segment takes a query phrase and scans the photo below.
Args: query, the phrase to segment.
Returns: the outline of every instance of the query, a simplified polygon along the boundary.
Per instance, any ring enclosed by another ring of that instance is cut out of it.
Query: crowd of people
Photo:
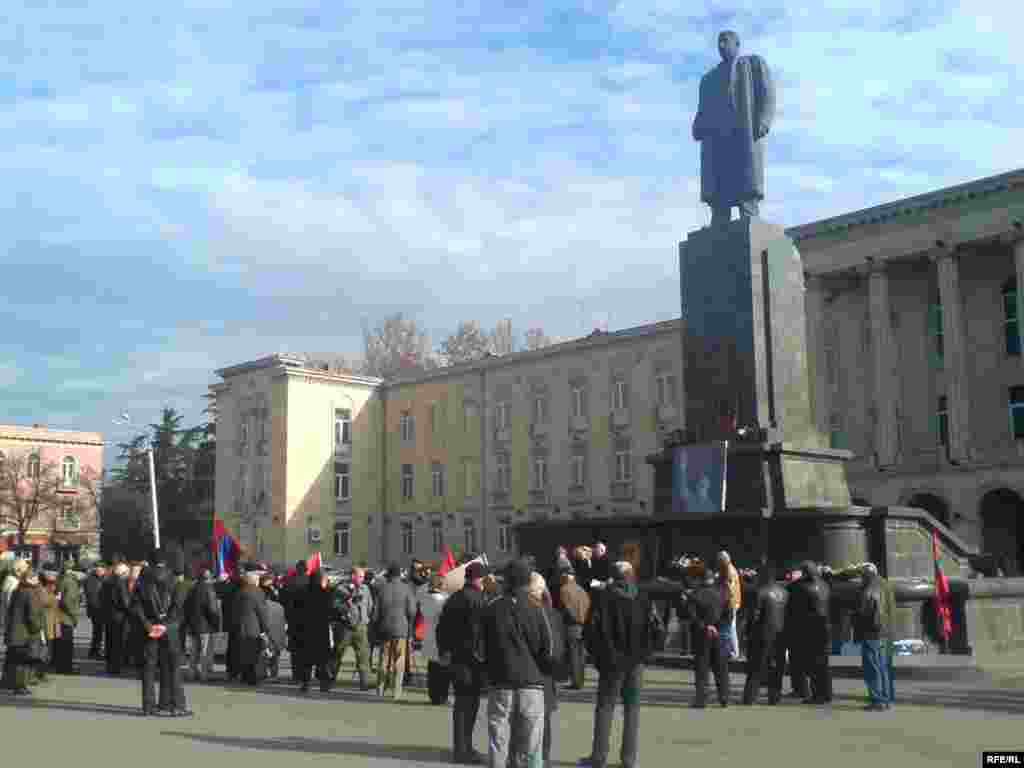
[[[441,574],[405,573],[394,563],[378,576],[357,567],[339,584],[323,570],[301,560],[283,579],[257,570],[217,578],[207,569],[188,579],[180,553],[157,551],[149,562],[129,564],[121,556],[96,565],[81,584],[71,569],[37,574],[25,561],[17,561],[0,584],[0,620],[6,625],[3,685],[15,695],[26,696],[51,673],[73,674],[73,634],[83,609],[93,624],[89,658],[104,660],[111,676],[133,669],[142,681],[142,715],[189,717],[182,670],[195,682],[211,682],[218,637],[226,634],[225,661],[227,681],[255,686],[278,676],[281,653],[290,651],[293,680],[305,694],[315,673],[321,692],[338,683],[346,650],[353,648],[359,688],[401,698],[415,645],[427,661],[426,686],[431,703],[446,705],[452,692],[452,759],[459,764],[488,764],[495,768],[549,766],[561,688],[581,690],[588,659],[599,674],[591,753],[579,765],[606,768],[615,705],[621,701],[624,722],[620,761],[628,768],[638,764],[639,702],[644,667],[653,651],[663,646],[666,626],[663,601],[638,588],[634,566],[626,560],[612,561],[603,542],[592,547],[558,548],[555,567],[544,578],[532,557],[518,559],[496,574],[480,559],[465,565],[465,587],[449,595]],[[746,590],[727,552],[719,552],[715,567],[687,568],[683,587],[668,600],[682,621],[695,664],[695,707],[706,707],[709,676],[714,678],[719,706],[731,704],[729,662],[741,653],[737,619],[741,613],[747,670],[741,703],[754,704],[765,687],[769,704],[780,702],[787,665],[794,695],[811,705],[831,702],[829,587],[815,564],[807,562],[780,582],[771,566],[760,567],[755,588]],[[891,638],[892,589],[867,563],[853,624],[861,645],[870,711],[885,711],[893,702]],[[489,756],[474,751],[472,736],[485,696]]]

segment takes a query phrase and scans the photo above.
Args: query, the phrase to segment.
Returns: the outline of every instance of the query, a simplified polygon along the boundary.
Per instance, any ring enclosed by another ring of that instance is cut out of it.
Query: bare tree
[[[539,327],[531,327],[524,335],[525,346],[528,351],[534,351],[549,346],[554,343],[552,339],[545,334],[543,328]]]
[[[364,363],[364,371],[366,375],[389,379],[404,373],[411,373],[438,368],[438,360],[430,351],[429,337],[419,330],[415,320],[405,318],[401,312],[388,317],[373,330],[364,322],[363,332],[365,348]]]
[[[483,358],[493,351],[493,339],[481,329],[480,324],[475,321],[464,321],[459,324],[458,330],[444,341],[440,347],[448,365],[472,362]]]
[[[50,523],[50,515],[54,516],[61,505],[61,471],[59,466],[52,462],[42,462],[35,452],[26,451],[7,454],[0,462],[0,521],[17,529],[19,545],[24,545],[30,529]]]

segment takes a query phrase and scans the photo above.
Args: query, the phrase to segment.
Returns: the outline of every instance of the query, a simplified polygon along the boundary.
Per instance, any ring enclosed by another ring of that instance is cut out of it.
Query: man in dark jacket
[[[375,603],[376,618],[375,623],[376,634],[383,647],[383,657],[378,674],[378,695],[383,696],[386,687],[393,687],[393,697],[397,700],[402,696],[408,640],[416,616],[416,603],[412,589],[400,578],[401,570],[397,563],[391,563],[387,569],[385,581],[379,588]]]
[[[787,628],[790,616],[794,622],[792,637],[795,639],[797,655],[804,660],[802,665],[810,682],[810,696],[803,700],[808,704],[824,704],[832,701],[831,674],[828,665],[828,659],[831,648],[829,614],[829,588],[822,579],[817,565],[807,561],[801,566],[802,577],[795,583],[789,599],[794,608],[787,617]]]
[[[269,639],[268,631],[269,627],[265,603],[266,598],[259,586],[259,575],[255,573],[247,573],[242,578],[242,584],[233,601],[231,617],[233,623],[229,631],[235,632],[237,647],[237,672],[247,685],[258,685],[266,674],[263,653],[264,638]]]
[[[261,587],[266,598],[265,604],[268,624],[269,647],[270,655],[267,660],[267,678],[276,679],[279,674],[279,665],[281,653],[287,646],[287,641],[284,609],[280,602],[279,593],[274,586],[272,575],[267,575],[261,578]]]
[[[639,696],[642,685],[643,667],[652,651],[651,625],[653,608],[648,598],[637,590],[632,564],[621,560],[611,567],[612,583],[603,590],[593,590],[590,617],[586,630],[586,642],[599,673],[599,679],[591,755],[579,763],[593,768],[607,768],[611,727],[617,698],[623,705],[623,733],[621,751],[621,761],[624,768],[635,768],[638,764],[639,730]]]
[[[889,689],[886,659],[882,644],[887,633],[884,616],[884,605],[885,599],[877,570],[873,564],[868,564],[862,571],[863,584],[860,592],[858,609],[854,618],[854,631],[855,641],[861,644],[864,681],[869,695],[868,711],[885,711],[888,707],[888,697]]]
[[[120,676],[125,657],[127,634],[130,619],[128,615],[131,599],[128,589],[129,566],[124,562],[115,560],[111,574],[104,583],[101,595],[104,615],[107,621],[106,634],[106,667],[108,674]]]
[[[456,764],[480,764],[485,761],[484,756],[473,749],[472,738],[479,709],[481,695],[486,686],[485,668],[483,662],[482,620],[485,609],[484,579],[488,574],[488,568],[479,562],[473,562],[466,567],[464,588],[450,597],[444,605],[436,631],[439,654],[450,656],[451,661],[449,669],[455,694],[453,713],[453,757]]]
[[[183,607],[178,601],[173,565],[168,568],[167,557],[163,551],[157,550],[151,560],[153,564],[144,571],[132,607],[135,617],[142,626],[143,637],[142,711],[144,716],[160,715],[176,717],[187,717],[192,715],[186,704],[181,672],[181,646],[180,637]],[[155,687],[158,668],[160,682],[159,705],[157,701]]]
[[[39,578],[30,568],[22,569],[20,584],[11,592],[6,624],[6,645],[4,681],[14,695],[22,696],[29,695],[33,669],[41,664],[45,650],[45,641],[42,636],[46,625],[46,610],[40,594],[41,590]]]
[[[306,564],[305,560],[299,560],[285,580],[281,593],[281,600],[284,611],[288,637],[288,649],[292,657],[292,678],[294,682],[299,682],[299,674],[300,664],[296,663],[296,656],[298,628],[302,622],[300,607],[309,588],[309,577],[306,573]]]
[[[95,564],[92,571],[85,580],[84,587],[86,612],[92,628],[90,648],[88,657],[95,660],[102,659],[106,623],[107,619],[104,615],[101,595],[103,584],[107,576],[106,564],[102,561]]]
[[[540,765],[542,759],[545,706],[544,692],[547,673],[550,669],[552,649],[552,630],[543,608],[531,603],[527,592],[531,571],[530,566],[522,559],[510,564],[506,573],[507,592],[488,608],[483,617],[483,652],[490,689],[488,713],[490,768],[507,768],[511,751],[510,736],[512,718],[518,720],[517,727],[520,744],[515,745],[515,751],[524,755],[528,765]]]
[[[81,588],[77,577],[72,570],[72,563],[69,559],[64,565],[57,585],[58,605],[57,603],[58,635],[55,639],[53,664],[56,673],[68,675],[76,673],[74,667],[74,633],[79,621],[81,609]]]
[[[781,697],[783,667],[779,666],[778,651],[784,629],[786,604],[788,595],[784,588],[776,582],[775,568],[770,564],[764,564],[760,570],[758,588],[747,627],[748,648],[747,653],[747,677],[743,695],[743,704],[748,705],[753,704],[759,696],[762,683],[768,673],[769,702],[776,705]]]
[[[705,573],[702,586],[698,588],[688,606],[691,614],[693,637],[695,676],[695,700],[691,706],[703,709],[706,705],[706,692],[709,669],[714,676],[720,707],[728,707],[730,696],[728,657],[722,647],[718,629],[725,611],[726,598],[716,581],[714,573],[709,569]]]
[[[214,587],[213,573],[208,569],[204,569],[190,591],[185,603],[184,609],[187,632],[191,639],[190,648],[190,663],[193,680],[204,682],[208,680],[212,670],[214,653],[213,635],[220,630],[221,619],[219,602]]]

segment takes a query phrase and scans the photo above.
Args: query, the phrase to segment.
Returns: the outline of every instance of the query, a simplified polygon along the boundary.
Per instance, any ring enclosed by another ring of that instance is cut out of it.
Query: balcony
[[[618,501],[627,501],[634,499],[634,487],[632,481],[616,481],[611,484],[611,499]]]
[[[511,442],[512,436],[512,432],[510,427],[505,427],[503,428],[496,428],[494,434],[495,442],[504,443]]]
[[[547,505],[551,503],[551,494],[549,489],[544,488],[542,489],[531,489],[529,492],[529,501],[530,505]]]
[[[617,409],[613,409],[611,416],[611,424],[614,429],[622,429],[627,428],[630,424],[630,412],[629,408],[621,408]]]
[[[570,417],[569,428],[571,432],[584,432],[589,430],[589,420],[584,416],[577,416],[575,415]]]
[[[347,457],[352,455],[352,442],[346,443],[336,443],[334,449],[335,456]]]
[[[676,406],[672,404],[662,404],[657,407],[657,420],[659,424],[670,424],[676,421],[678,412]]]
[[[542,422],[536,422],[530,425],[530,431],[531,437],[542,437],[549,434],[549,424]]]

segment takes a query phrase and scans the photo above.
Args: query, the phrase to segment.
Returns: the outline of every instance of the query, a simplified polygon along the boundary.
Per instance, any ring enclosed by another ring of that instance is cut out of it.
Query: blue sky
[[[129,434],[110,423],[121,411],[146,424],[168,403],[197,420],[215,368],[279,351],[359,353],[361,322],[405,310],[439,341],[464,318],[489,326],[508,316],[519,333],[539,323],[553,336],[576,336],[601,323],[615,329],[678,315],[676,242],[710,218],[698,201],[698,148],[689,135],[700,75],[716,62],[715,36],[723,26],[739,30],[745,51],[763,55],[778,82],[780,107],[768,147],[768,197],[762,214],[789,226],[1011,169],[1020,163],[1024,59],[1019,41],[1024,13],[1009,2],[922,0],[824,0],[818,3],[570,0],[378,0],[363,2],[185,0],[164,4],[103,0],[11,3],[0,33],[0,223],[3,233],[0,369],[0,421],[103,431],[116,441]]]

